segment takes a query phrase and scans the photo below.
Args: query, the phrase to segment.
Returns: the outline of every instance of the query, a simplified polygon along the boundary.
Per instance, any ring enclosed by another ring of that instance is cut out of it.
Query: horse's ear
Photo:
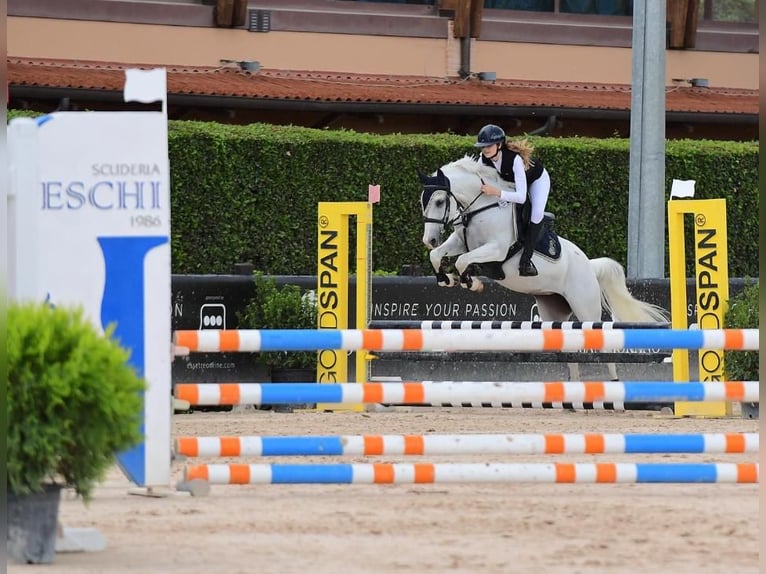
[[[443,182],[448,181],[448,179],[444,173],[441,168],[439,168],[436,173],[436,177],[438,181]]]
[[[417,171],[419,179],[422,184],[426,184],[428,181],[429,176],[426,175],[423,171],[418,168]]]

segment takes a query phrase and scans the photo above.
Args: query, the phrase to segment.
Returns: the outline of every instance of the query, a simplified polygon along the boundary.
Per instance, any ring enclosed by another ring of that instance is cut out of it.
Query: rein
[[[441,219],[431,218],[424,215],[423,221],[427,223],[439,223],[446,227],[448,224],[460,225],[464,228],[463,233],[466,240],[467,229],[470,222],[473,217],[486,210],[501,207],[499,202],[484,206],[473,211],[469,211],[472,205],[483,195],[481,192],[465,207],[451,191],[451,190],[439,185],[425,185],[424,189],[432,193],[436,191],[444,191],[448,197],[454,199],[458,209],[457,214],[451,221],[449,217],[449,201],[446,202],[444,214]],[[484,180],[480,177],[482,184],[484,184]]]
[[[440,218],[434,218],[423,215],[423,221],[426,223],[438,223],[444,226],[455,223],[462,219],[462,206],[459,201],[449,189],[446,189],[439,186],[434,186],[426,185],[425,190],[431,193],[438,191],[443,191],[447,194],[448,198],[447,202],[445,202],[444,215]],[[449,219],[449,213],[450,205],[449,200],[450,198],[455,200],[458,207],[458,215],[452,220]]]

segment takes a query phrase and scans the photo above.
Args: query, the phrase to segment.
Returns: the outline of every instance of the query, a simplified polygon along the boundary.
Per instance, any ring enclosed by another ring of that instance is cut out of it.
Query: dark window
[[[405,4],[428,5],[433,5],[435,0],[356,0],[362,2],[379,2],[394,3]]]
[[[756,23],[758,19],[758,0],[702,0],[700,3],[700,11],[699,15],[701,20],[715,21]]]
[[[632,6],[633,2],[629,0],[561,0],[560,5],[560,11],[567,13],[578,13],[608,15],[620,15],[622,16],[632,14]]]
[[[528,11],[577,14],[590,14],[612,16],[632,16],[634,0],[558,0],[558,11],[555,0],[484,0],[484,8],[489,9],[515,10]],[[757,0],[699,0],[699,20],[742,23],[755,23],[758,19]],[[354,0],[361,2],[369,2],[426,5],[435,5],[437,0]]]
[[[554,0],[484,0],[484,8],[495,9],[522,10],[532,11],[551,12],[554,10]]]

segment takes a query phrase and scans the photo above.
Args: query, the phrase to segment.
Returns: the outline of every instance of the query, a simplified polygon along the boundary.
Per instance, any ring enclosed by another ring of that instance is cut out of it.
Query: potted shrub
[[[747,280],[744,289],[735,296],[730,298],[728,308],[724,317],[724,328],[759,328],[759,279]],[[759,381],[759,351],[724,351],[724,367],[726,380],[735,381]],[[759,403],[742,403],[742,417],[747,418],[759,418]]]
[[[14,303],[8,306],[7,326],[8,387],[7,392],[8,441],[7,452],[8,526],[8,550],[10,558],[23,563],[48,563],[54,560],[58,509],[61,488],[71,488],[87,503],[91,498],[93,488],[115,461],[116,454],[136,445],[141,441],[142,392],[146,384],[127,362],[130,354],[111,337],[111,329],[104,334],[88,321],[80,308],[52,307],[43,303]]]
[[[238,315],[240,329],[317,329],[317,309],[315,292],[311,291],[304,292],[298,285],[289,284],[278,286],[272,277],[266,277],[260,272],[254,272],[255,294],[242,313]],[[275,352],[260,352],[260,359],[269,367],[271,382],[316,382],[316,372],[317,352]],[[290,411],[294,408],[306,408],[314,405],[297,404],[273,409]]]

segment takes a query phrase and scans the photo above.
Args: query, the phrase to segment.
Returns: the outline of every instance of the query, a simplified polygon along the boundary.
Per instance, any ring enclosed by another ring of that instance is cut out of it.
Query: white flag
[[[670,198],[693,198],[695,193],[695,180],[681,180],[673,179],[672,184]]]
[[[144,103],[150,103],[158,101],[166,102],[166,72],[165,68],[158,68],[150,70],[130,69],[125,70],[126,77],[124,89],[124,101],[128,102],[133,101]]]

